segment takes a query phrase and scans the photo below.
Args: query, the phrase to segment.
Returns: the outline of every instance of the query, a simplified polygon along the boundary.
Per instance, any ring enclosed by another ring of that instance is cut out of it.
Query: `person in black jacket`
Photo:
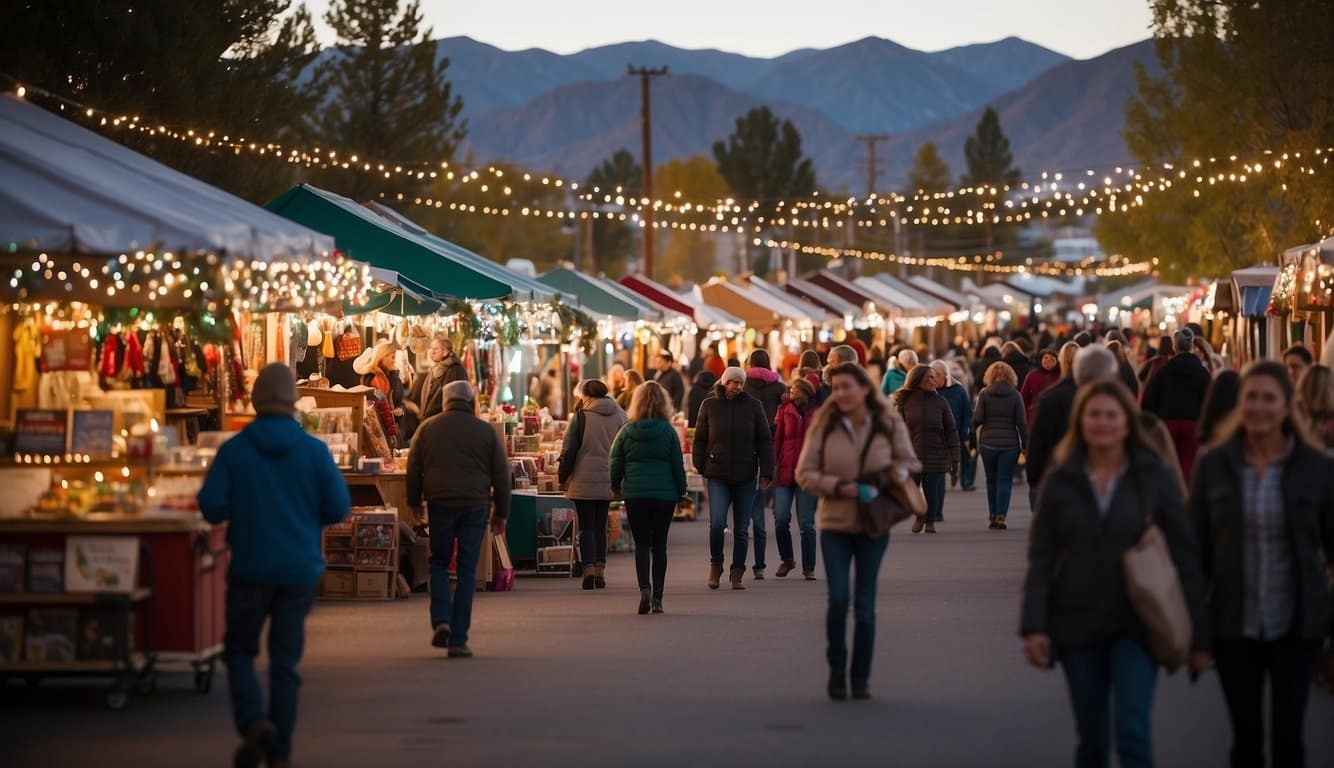
[[[677,412],[683,407],[685,398],[685,387],[683,378],[679,370],[675,367],[673,355],[669,350],[663,349],[658,353],[655,363],[657,372],[653,380],[657,381],[668,393],[671,398],[674,408]]]
[[[986,487],[989,512],[989,530],[1005,530],[1013,486],[1013,479],[1021,453],[1026,449],[1029,437],[1029,431],[1023,400],[1015,386],[1017,379],[1015,372],[1006,362],[996,362],[988,369],[984,377],[985,387],[978,396],[973,418],[978,430],[977,441],[986,477]]]
[[[1122,555],[1140,541],[1149,519],[1162,532],[1178,573],[1199,644],[1203,622],[1203,590],[1198,548],[1187,520],[1176,478],[1144,439],[1132,397],[1119,381],[1103,380],[1079,389],[1069,430],[1042,485],[1032,524],[1020,627],[1026,657],[1033,666],[1044,669],[1059,661],[1066,677],[1078,733],[1077,766],[1108,765],[1109,698],[1114,690],[1116,747],[1121,766],[1152,765],[1151,714],[1158,667],[1146,647],[1144,626],[1128,597]]]
[[[758,484],[758,489],[769,490],[774,474],[774,454],[771,428],[760,402],[743,391],[746,375],[739,367],[728,367],[711,395],[700,407],[692,448],[694,467],[708,482],[711,566],[708,587],[717,590],[723,569],[723,554],[728,508],[732,508],[734,545],[730,579],[732,590],[745,589],[742,584],[747,554],[750,519]]]
[[[1334,640],[1334,618],[1324,559],[1334,550],[1334,463],[1306,440],[1293,412],[1294,389],[1281,362],[1265,361],[1250,368],[1242,378],[1237,417],[1215,445],[1200,457],[1192,482],[1188,508],[1201,544],[1203,568],[1210,598],[1203,652],[1193,655],[1191,668],[1198,673],[1216,661],[1233,729],[1232,766],[1264,766],[1262,706],[1266,676],[1271,694],[1272,762],[1278,766],[1304,766],[1303,725],[1312,672],[1326,640]],[[1334,681],[1334,645],[1321,661],[1323,677]]]
[[[960,443],[958,431],[948,402],[936,392],[936,380],[929,366],[918,365],[908,372],[903,386],[894,393],[893,402],[909,429],[914,450],[922,465],[921,472],[914,475],[914,482],[922,488],[927,504],[927,514],[914,520],[912,531],[919,534],[925,527],[926,533],[935,533],[935,523],[943,521],[943,507],[946,490],[945,477],[948,472],[957,472],[960,456]]]
[[[1030,508],[1035,508],[1041,482],[1048,460],[1068,430],[1070,413],[1074,403],[1077,387],[1073,377],[1074,359],[1080,348],[1074,342],[1067,342],[1060,348],[1061,379],[1047,389],[1039,396],[1031,429],[1026,462],[1026,470],[1029,487]]]
[[[717,380],[713,373],[704,369],[695,376],[687,398],[686,414],[688,427],[692,429],[696,427],[699,410],[701,405],[710,394]]]
[[[1173,335],[1173,344],[1176,354],[1151,378],[1145,387],[1141,404],[1144,410],[1155,414],[1166,424],[1176,446],[1180,465],[1185,479],[1189,484],[1199,446],[1195,428],[1211,381],[1210,373],[1194,353],[1194,335],[1184,328]]]
[[[1011,366],[1021,384],[1025,381],[1028,375],[1035,367],[1033,362],[1017,341],[1009,341],[1002,348],[1002,360]]]

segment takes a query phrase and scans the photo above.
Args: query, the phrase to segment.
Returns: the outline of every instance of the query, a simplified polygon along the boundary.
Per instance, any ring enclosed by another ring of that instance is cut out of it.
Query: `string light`
[[[1122,256],[1105,257],[1067,264],[1056,262],[1034,262],[1030,259],[1025,264],[1017,265],[1000,263],[1004,254],[996,253],[954,257],[914,257],[871,250],[822,246],[791,241],[755,238],[752,242],[758,246],[787,250],[834,259],[854,259],[897,263],[912,266],[932,267],[961,272],[981,272],[1001,274],[1031,274],[1049,276],[1073,276],[1086,275],[1109,277],[1152,273],[1158,261],[1132,262]]]

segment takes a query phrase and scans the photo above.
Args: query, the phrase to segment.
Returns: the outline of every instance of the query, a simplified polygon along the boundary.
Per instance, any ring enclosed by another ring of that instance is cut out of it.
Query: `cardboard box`
[[[386,572],[356,572],[356,598],[386,598],[391,596],[389,578],[390,574]]]
[[[574,558],[574,547],[569,545],[563,545],[559,546],[547,547],[538,549],[538,562],[542,564],[567,563],[573,562]]]
[[[322,594],[333,597],[352,597],[356,595],[357,581],[355,572],[326,571],[323,578],[322,587]]]

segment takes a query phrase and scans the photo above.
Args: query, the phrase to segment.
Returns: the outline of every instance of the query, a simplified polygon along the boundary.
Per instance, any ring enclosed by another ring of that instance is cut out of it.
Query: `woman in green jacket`
[[[635,391],[629,410],[630,421],[619,432],[611,448],[610,467],[612,491],[624,498],[635,545],[636,570],[641,593],[638,614],[664,613],[662,603],[667,564],[666,553],[667,537],[678,500],[686,493],[686,478],[680,437],[670,421],[674,410],[670,397],[662,386],[650,380]]]

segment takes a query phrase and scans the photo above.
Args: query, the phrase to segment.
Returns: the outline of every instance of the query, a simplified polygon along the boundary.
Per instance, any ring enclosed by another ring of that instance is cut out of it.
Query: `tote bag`
[[[1151,652],[1156,662],[1171,673],[1188,661],[1192,638],[1192,624],[1178,573],[1160,528],[1151,521],[1139,541],[1122,555],[1128,596],[1134,609],[1144,625]]]

